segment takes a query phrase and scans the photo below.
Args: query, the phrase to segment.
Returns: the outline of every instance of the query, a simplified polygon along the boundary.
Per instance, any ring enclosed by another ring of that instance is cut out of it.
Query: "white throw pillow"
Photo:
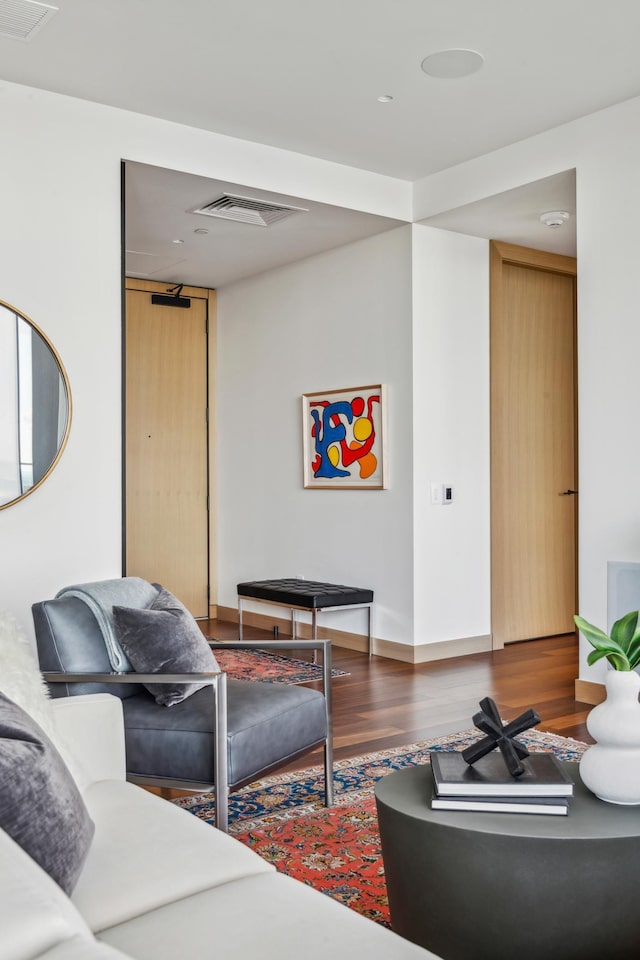
[[[35,654],[14,617],[6,611],[0,610],[0,690],[10,699],[31,716],[47,735],[63,758],[81,792],[86,788],[89,779],[72,755],[57,729],[47,684],[43,679]]]

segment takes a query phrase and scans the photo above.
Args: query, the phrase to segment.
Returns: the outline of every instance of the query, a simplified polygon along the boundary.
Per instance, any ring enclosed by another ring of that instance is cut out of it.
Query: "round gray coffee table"
[[[432,811],[432,778],[429,766],[409,768],[383,777],[375,789],[392,926],[397,933],[448,960],[637,960],[640,955],[640,807],[623,807],[598,800],[580,781],[577,762],[563,764],[576,785],[568,816]]]

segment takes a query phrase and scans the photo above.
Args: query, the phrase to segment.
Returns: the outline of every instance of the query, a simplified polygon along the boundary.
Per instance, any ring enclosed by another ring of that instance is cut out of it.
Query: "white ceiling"
[[[219,288],[226,284],[398,226],[402,221],[340,208],[295,197],[137,163],[127,162],[125,166],[126,252],[125,270],[128,276]],[[266,227],[220,219],[188,211],[213,200],[224,193],[303,208],[301,212]],[[195,233],[205,229],[207,234]]]
[[[295,197],[127,161],[126,169],[126,275],[146,279],[219,288],[227,284],[399,226],[402,221],[340,208]],[[575,203],[575,171],[571,170],[424,220],[429,225],[475,236],[497,239],[571,256],[576,256]],[[224,193],[304,208],[302,212],[267,227],[228,221],[192,213],[191,209],[213,200]],[[541,212],[560,209],[570,212],[571,220],[559,229],[551,229],[540,222]]]
[[[61,9],[27,42],[0,37],[0,76],[5,79],[119,107],[401,178],[413,180],[640,94],[640,2],[630,0],[537,0],[532,3],[492,0],[208,0],[50,0]],[[426,54],[448,48],[469,48],[480,52],[486,60],[481,72],[458,80],[432,79],[420,70]],[[392,103],[378,103],[378,95],[393,95]]]
[[[424,220],[429,225],[475,236],[495,239],[569,256],[576,257],[576,225],[575,170],[569,170],[475,202]],[[553,211],[563,211],[570,214],[570,220],[560,227],[550,227],[541,222],[540,214]]]
[[[179,122],[412,181],[623,100],[640,94],[640,2],[627,0],[539,0],[528,4],[504,0],[325,0],[315,3],[285,0],[52,0],[59,9],[28,42],[0,37],[0,80],[30,85]],[[138,177],[128,220],[128,246],[148,256],[137,258],[138,273],[147,273],[152,260],[154,277],[217,284],[275,265],[278,242],[294,229],[293,219],[271,228],[244,228],[243,250],[258,249],[258,234],[269,238],[269,248],[251,261],[230,263],[233,244],[229,234],[204,238],[214,251],[219,274],[196,281],[195,249],[160,248],[165,239],[182,225],[184,183],[175,181],[176,203],[166,203],[165,220],[151,181]],[[562,208],[573,211],[573,187],[561,177],[432,219],[433,225],[537,246],[575,242],[575,221],[555,237],[535,219],[543,209],[554,208],[564,187]],[[296,257],[329,247],[393,225],[393,220],[376,223],[364,216],[306,203],[304,198],[282,198],[313,211],[299,218]],[[447,48],[470,48],[484,55],[484,66],[477,74],[457,80],[430,79],[419,66],[427,54]],[[201,199],[214,195],[220,185],[211,183]],[[377,102],[382,93],[394,96],[390,103]],[[248,192],[242,185],[232,185],[238,194]]]

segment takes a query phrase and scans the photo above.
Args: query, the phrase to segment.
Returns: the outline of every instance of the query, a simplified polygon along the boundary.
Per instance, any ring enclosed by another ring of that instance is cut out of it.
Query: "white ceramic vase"
[[[597,706],[589,713],[586,723],[588,731],[597,743],[588,748],[580,762],[580,775],[583,782],[596,796],[607,802],[631,805],[640,804],[640,703],[638,697],[640,690],[640,676],[634,671],[623,671],[609,670],[606,677],[607,700]]]

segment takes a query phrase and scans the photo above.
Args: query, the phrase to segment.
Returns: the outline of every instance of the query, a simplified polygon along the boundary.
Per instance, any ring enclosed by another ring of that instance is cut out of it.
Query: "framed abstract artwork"
[[[386,406],[384,385],[373,385],[303,394],[302,400],[304,477],[304,487],[322,489],[385,489],[385,428]]]

